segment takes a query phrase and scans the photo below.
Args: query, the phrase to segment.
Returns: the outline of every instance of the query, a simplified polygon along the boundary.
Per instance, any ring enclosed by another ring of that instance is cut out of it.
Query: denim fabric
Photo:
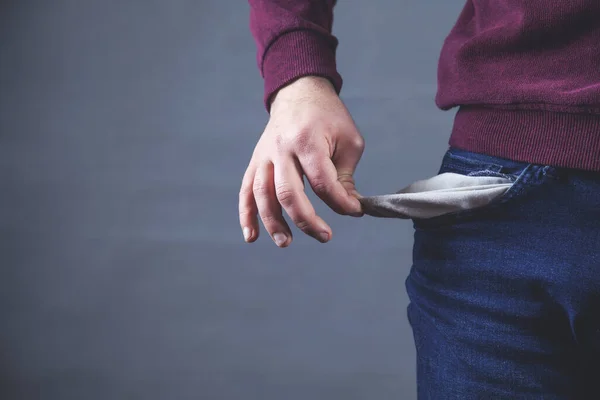
[[[413,220],[415,228],[413,263],[406,285],[410,300],[408,315],[413,330],[417,352],[418,399],[475,399],[600,399],[600,173],[563,169],[550,166],[526,164],[450,148],[445,156],[439,173],[452,172],[468,175],[507,176],[514,182],[505,194],[483,207],[427,219]]]

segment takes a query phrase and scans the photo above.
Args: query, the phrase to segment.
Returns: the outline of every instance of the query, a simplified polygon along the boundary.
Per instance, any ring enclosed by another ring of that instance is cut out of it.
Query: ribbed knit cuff
[[[338,42],[334,39],[330,40],[317,33],[307,30],[299,30],[284,34],[273,43],[266,52],[262,67],[262,74],[264,78],[264,101],[266,109],[270,112],[270,102],[273,96],[277,91],[300,77],[313,75],[323,77],[330,80],[339,95],[342,85],[342,79],[337,70],[336,66],[335,53]]]

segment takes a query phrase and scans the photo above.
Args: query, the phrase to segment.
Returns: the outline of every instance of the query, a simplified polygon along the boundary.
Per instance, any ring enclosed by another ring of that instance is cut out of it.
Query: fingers
[[[353,175],[362,156],[365,147],[363,138],[359,134],[353,137],[352,142],[341,143],[338,147],[339,151],[335,152],[332,157],[332,161],[336,168],[338,176],[338,180],[350,195],[357,198],[362,197],[356,189]]]
[[[290,228],[283,217],[281,205],[278,201],[275,189],[274,178],[274,167],[272,163],[268,162],[258,167],[254,179],[252,188],[258,212],[265,228],[270,235],[278,247],[286,247],[291,243],[292,235]]]
[[[259,235],[259,227],[257,215],[258,212],[253,191],[253,185],[256,169],[251,166],[245,172],[242,182],[239,195],[239,219],[245,241],[249,243],[256,241]]]
[[[302,171],[298,163],[291,158],[286,158],[275,163],[267,163],[257,168],[249,168],[244,176],[240,192],[239,205],[240,224],[247,242],[254,242],[258,238],[259,228],[257,213],[259,214],[265,228],[275,243],[280,247],[288,247],[292,240],[292,233],[282,214],[282,207],[297,227],[304,232],[323,243],[329,241],[332,235],[331,229],[316,213],[305,192],[302,177]]]
[[[280,159],[275,163],[274,174],[274,185],[278,203],[281,205],[295,225],[306,234],[309,235],[323,243],[327,242],[331,237],[331,228],[317,215],[304,190],[303,179],[302,180],[303,173],[298,162],[290,157]]]
[[[361,204],[356,197],[352,195],[352,189],[354,189],[354,183],[352,177],[353,170],[341,171],[337,170],[334,164],[327,154],[314,154],[300,159],[304,172],[315,194],[328,205],[331,209],[340,214],[344,215],[361,216],[362,214]],[[343,175],[338,175],[340,171]]]

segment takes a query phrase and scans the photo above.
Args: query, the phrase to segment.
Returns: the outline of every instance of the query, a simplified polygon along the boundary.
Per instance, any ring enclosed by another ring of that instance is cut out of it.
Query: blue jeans
[[[543,399],[547,400],[600,399],[600,173],[563,169],[550,166],[521,163],[451,148],[445,155],[440,172],[485,175],[504,175],[514,181],[508,192],[485,207],[422,220],[414,220],[415,236],[412,267],[406,285],[410,300],[408,315],[414,334],[417,353],[418,398],[439,400],[460,399]]]

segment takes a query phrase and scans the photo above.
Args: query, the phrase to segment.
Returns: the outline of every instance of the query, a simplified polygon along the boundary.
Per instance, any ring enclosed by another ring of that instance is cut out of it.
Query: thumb
[[[360,135],[357,132],[354,138],[343,138],[337,145],[331,159],[337,171],[338,180],[350,196],[359,199],[362,197],[357,190],[354,178],[354,174],[360,160],[364,151],[364,141]]]

